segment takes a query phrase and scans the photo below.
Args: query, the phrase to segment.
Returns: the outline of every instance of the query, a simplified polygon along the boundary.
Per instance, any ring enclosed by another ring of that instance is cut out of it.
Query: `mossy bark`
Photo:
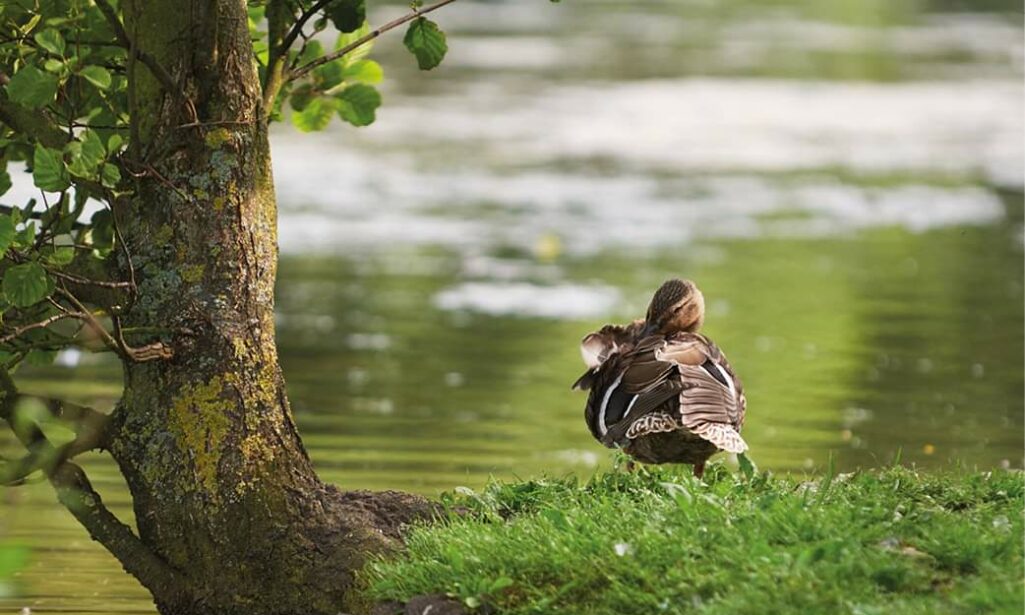
[[[243,0],[132,0],[122,4],[127,32],[134,43],[163,64],[181,89],[170,93],[140,65],[131,66],[133,133],[137,138],[125,162],[139,174],[134,192],[114,209],[128,250],[119,256],[122,269],[133,268],[138,291],[123,315],[127,326],[166,329],[173,359],[125,364],[125,396],[115,411],[111,451],[131,488],[140,539],[181,576],[175,587],[149,587],[162,614],[219,614],[336,613],[352,606],[354,574],[368,555],[396,545],[398,525],[429,510],[425,500],[400,493],[344,493],[318,480],[296,430],[288,404],[274,344],[273,295],[276,264],[276,211],[266,124]]]

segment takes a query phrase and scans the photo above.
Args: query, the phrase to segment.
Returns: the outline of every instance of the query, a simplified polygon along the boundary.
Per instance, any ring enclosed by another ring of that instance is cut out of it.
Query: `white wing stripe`
[[[606,415],[608,404],[612,394],[622,381],[623,375],[622,373],[617,379],[606,391],[601,405],[599,408],[599,428],[602,436],[606,435],[608,428],[606,422]]]
[[[735,386],[733,380],[720,364],[716,363],[713,363],[719,372],[723,377],[724,381],[727,383],[731,396],[735,397],[736,393]]]

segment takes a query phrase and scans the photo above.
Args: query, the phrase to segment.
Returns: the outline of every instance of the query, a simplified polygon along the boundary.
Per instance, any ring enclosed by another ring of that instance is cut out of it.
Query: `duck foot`
[[[700,462],[693,465],[693,472],[695,477],[699,479],[703,477],[705,466],[705,462]]]

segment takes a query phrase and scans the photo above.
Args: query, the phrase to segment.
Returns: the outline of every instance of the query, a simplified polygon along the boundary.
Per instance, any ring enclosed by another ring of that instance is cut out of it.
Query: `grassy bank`
[[[465,490],[445,497],[450,507],[463,513],[438,524],[413,529],[403,557],[375,562],[366,573],[372,597],[402,601],[420,593],[448,592],[471,607],[486,603],[502,613],[654,614],[659,613],[850,613],[854,614],[1023,613],[1023,476],[1019,471],[927,473],[900,468],[821,478],[813,482],[759,475],[749,481],[713,466],[701,483],[688,476],[689,468],[649,468],[633,474],[612,471],[581,484],[572,479],[492,484],[478,494]]]

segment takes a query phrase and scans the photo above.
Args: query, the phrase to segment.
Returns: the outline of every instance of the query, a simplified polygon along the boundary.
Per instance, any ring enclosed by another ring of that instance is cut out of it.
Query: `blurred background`
[[[460,1],[435,15],[449,35],[450,54],[439,69],[420,74],[396,34],[380,40],[373,55],[387,70],[377,123],[361,130],[336,122],[324,134],[300,135],[286,123],[275,127],[272,144],[280,211],[279,348],[297,421],[321,476],[349,488],[395,488],[431,494],[460,485],[479,487],[491,476],[588,475],[610,463],[611,453],[593,441],[582,420],[583,395],[568,388],[583,369],[576,344],[583,335],[604,323],[641,317],[651,292],[668,276],[695,279],[707,298],[706,332],[725,350],[748,390],[749,410],[745,434],[760,468],[797,473],[820,471],[832,456],[840,470],[886,465],[896,454],[921,467],[1023,467],[1023,182],[1025,178],[1022,4],[1003,0],[638,0]],[[0,491],[0,538],[32,547],[31,564],[0,597],[0,614],[30,606],[34,613],[153,613],[148,597],[58,506],[47,484]],[[21,386],[110,408],[120,392],[120,369],[107,358],[64,352],[54,366],[22,373]],[[130,518],[127,494],[109,458],[97,455],[84,465],[117,512]],[[377,3],[372,24],[399,15],[406,6]]]

